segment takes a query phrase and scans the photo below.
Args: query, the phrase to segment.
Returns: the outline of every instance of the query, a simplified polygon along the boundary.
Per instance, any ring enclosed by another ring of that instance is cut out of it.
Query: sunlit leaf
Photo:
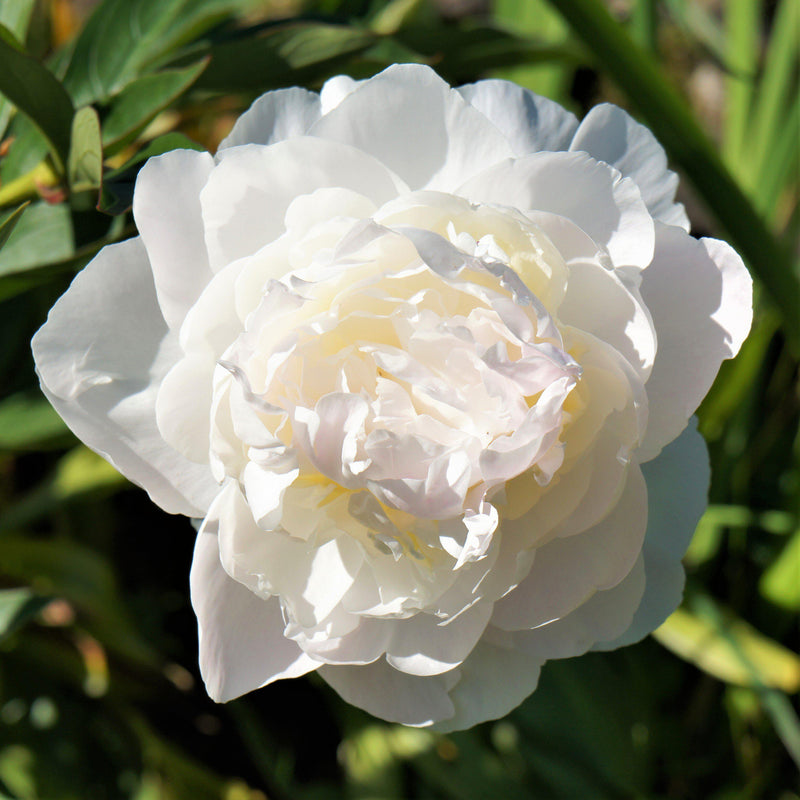
[[[113,146],[142,128],[160,111],[166,107],[189,88],[208,64],[206,59],[183,69],[165,70],[133,80],[114,100],[103,124],[103,141],[106,146]]]
[[[103,172],[101,135],[99,119],[96,111],[90,106],[85,106],[77,111],[74,118],[72,129],[72,138],[68,164],[68,177],[70,186],[73,192],[78,192],[96,189],[101,185]]]
[[[716,607],[707,599],[696,611],[681,607],[653,634],[659,641],[673,652],[719,680],[743,686],[763,686],[793,693],[800,689],[800,657],[780,644],[760,633],[747,623],[729,613],[710,611]]]
[[[28,206],[30,202],[25,202],[8,214],[0,218],[0,250],[5,245],[24,212]]]
[[[72,225],[69,210],[63,205],[51,205],[41,201],[30,205],[17,224],[0,254],[0,290],[5,276],[44,264],[49,264],[72,256],[74,252]]]
[[[779,556],[767,569],[763,574],[759,583],[759,590],[762,596],[774,604],[787,610],[796,612],[800,611],[800,529],[798,529],[784,546]]]

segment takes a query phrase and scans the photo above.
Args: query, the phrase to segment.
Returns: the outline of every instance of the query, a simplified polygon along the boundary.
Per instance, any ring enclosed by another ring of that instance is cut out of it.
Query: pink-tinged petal
[[[454,712],[453,705],[448,695],[448,690],[457,677],[458,669],[452,673],[428,677],[422,677],[398,671],[382,659],[363,666],[323,665],[317,673],[347,701],[382,719],[411,726],[428,726],[434,722],[452,717]]]
[[[71,286],[50,311],[47,321],[32,340],[33,352],[44,393],[77,436],[112,463],[127,478],[146,489],[152,500],[169,512],[202,518],[217,489],[208,467],[194,464],[167,444],[157,428],[155,406],[159,387],[166,374],[181,356],[176,334],[169,331],[159,308],[147,255],[139,238],[107,247],[76,277]]]
[[[501,131],[509,142],[516,157],[540,151],[559,151],[568,149],[578,125],[576,117],[557,103],[508,81],[500,80],[484,80],[479,82],[459,87],[459,93]]]
[[[435,675],[449,671],[456,667],[469,655],[480,639],[492,614],[492,603],[479,603],[453,620],[441,620],[429,614],[418,614],[406,620],[400,620],[389,623],[393,626],[393,635],[387,647],[387,662],[398,670],[414,675]]]
[[[170,328],[178,328],[189,310],[212,277],[204,235],[204,227],[200,204],[200,194],[210,175],[214,162],[211,155],[190,150],[177,150],[149,159],[137,176],[133,205],[133,215],[151,264],[158,300],[163,316]]]
[[[431,70],[419,65],[407,64],[390,67],[372,79],[361,83],[309,130],[311,135],[353,146],[375,157],[403,179],[411,189],[427,188],[450,191],[490,164],[512,155],[511,147],[499,130]]]
[[[640,640],[661,625],[680,603],[686,576],[681,561],[698,523],[706,507],[710,473],[706,443],[696,429],[695,418],[678,438],[666,446],[659,456],[641,467],[648,486],[649,521],[643,549],[646,582],[644,596],[629,628],[617,638],[602,642],[593,649],[609,650],[628,645]]]
[[[572,151],[585,151],[598,160],[606,162],[635,181],[652,216],[663,223],[681,227],[688,232],[690,226],[683,205],[674,201],[678,183],[678,176],[667,168],[666,154],[649,129],[638,123],[625,111],[613,104],[600,104],[591,109],[579,126],[568,149]]]
[[[304,134],[321,117],[320,99],[317,94],[298,87],[293,87],[269,92],[257,99],[244,114],[238,118],[230,134],[220,144],[218,150],[248,144],[268,145]]]
[[[584,654],[598,642],[610,641],[618,636],[630,626],[644,593],[645,577],[643,558],[640,554],[632,569],[620,583],[610,589],[597,592],[565,617],[530,631],[518,631],[513,633],[513,641],[522,653],[537,659],[569,658]]]
[[[515,648],[510,634],[490,628],[463,664],[453,672],[458,674],[459,680],[449,692],[454,709],[454,714],[432,725],[432,729],[441,732],[447,732],[465,729],[482,722],[503,717],[517,706],[534,691],[538,682],[541,666],[545,662]]]
[[[379,205],[396,195],[400,187],[395,176],[371,155],[343,144],[307,137],[300,137],[267,146],[249,145],[226,149],[219,154],[220,161],[211,174],[201,196],[202,211],[211,266],[215,271],[241,257],[254,254],[285,231],[284,215],[294,199],[321,188],[336,187],[349,189],[362,195]],[[332,215],[339,213],[332,207]]]
[[[490,203],[514,208],[522,212],[544,211],[571,219],[596,242],[606,248],[615,266],[646,267],[652,259],[654,243],[653,221],[634,182],[621,176],[617,170],[582,153],[549,153],[545,152],[499,162],[467,181],[457,189],[456,193],[478,203]]]
[[[318,668],[321,663],[307,656],[296,643],[283,636],[284,623],[278,597],[263,599],[230,577],[221,566],[217,535],[207,530],[198,534],[190,576],[191,602],[198,619],[200,670],[209,695],[217,702],[225,702],[280,679],[298,677]]]
[[[732,248],[723,242],[711,239],[694,240],[680,228],[657,225],[656,253],[652,263],[642,274],[641,295],[652,316],[658,335],[658,348],[653,369],[646,386],[649,405],[648,431],[638,456],[641,463],[657,455],[663,446],[677,437],[712,385],[722,361],[734,356],[749,332],[752,319],[752,281],[742,261]]]
[[[632,465],[620,499],[608,515],[585,533],[556,539],[537,549],[531,571],[518,587],[495,604],[492,625],[507,630],[532,629],[566,616],[599,590],[609,589],[616,585],[630,572],[641,550],[647,522],[647,489],[639,469]]]

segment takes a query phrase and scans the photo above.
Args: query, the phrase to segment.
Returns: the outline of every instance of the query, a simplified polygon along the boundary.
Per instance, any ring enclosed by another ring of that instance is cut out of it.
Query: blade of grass
[[[747,144],[747,127],[751,117],[753,93],[760,50],[760,24],[762,16],[761,0],[739,0],[734,3],[727,4],[725,8],[725,19],[727,31],[726,44],[726,60],[729,70],[725,83],[726,111],[723,145],[723,155],[728,166],[737,177],[742,176],[745,170],[743,155]]]
[[[800,287],[789,248],[776,240],[721,161],[714,147],[700,128],[688,107],[664,76],[656,61],[647,55],[611,16],[604,6],[594,0],[549,0],[570,24],[596,58],[598,63],[626,93],[637,106],[643,119],[663,145],[675,164],[684,170],[737,249],[763,284],[772,301],[781,314],[783,326],[791,347],[800,353]]]

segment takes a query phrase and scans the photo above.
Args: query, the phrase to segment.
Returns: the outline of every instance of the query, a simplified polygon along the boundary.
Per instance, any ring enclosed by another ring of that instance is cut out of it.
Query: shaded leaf
[[[50,71],[34,58],[27,54],[9,30],[0,24],[0,61],[3,65],[0,75],[0,92],[34,123],[48,141],[55,157],[62,166],[67,163],[70,145],[70,131],[74,112],[71,100],[65,89]]]
[[[43,448],[48,445],[62,445],[72,439],[72,435],[61,418],[46,399],[37,393],[17,393],[0,402],[0,451],[14,451]]]
[[[0,24],[6,27],[20,43],[25,41],[33,10],[36,0],[0,0]],[[13,104],[0,95],[0,140],[2,140],[13,112]]]
[[[0,221],[0,249],[2,249],[16,226],[25,210],[29,205],[29,201],[22,204],[11,212],[3,217]]]
[[[215,45],[208,51],[212,58],[210,65],[197,81],[197,87],[220,91],[247,91],[258,92],[281,87],[285,85],[306,84],[324,80],[336,65],[345,63],[348,57],[363,52],[376,42],[375,34],[350,27],[317,23],[294,22],[267,29],[256,36],[251,35]]]
[[[49,602],[49,598],[37,594],[28,588],[0,590],[0,642],[22,626],[33,617]]]

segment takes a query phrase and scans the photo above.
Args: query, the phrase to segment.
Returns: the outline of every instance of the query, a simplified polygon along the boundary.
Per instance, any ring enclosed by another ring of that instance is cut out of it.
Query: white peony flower
[[[191,575],[192,601],[199,620],[201,670],[211,697],[223,702],[276,680],[316,671],[347,700],[384,719],[451,730],[503,715],[532,693],[543,662],[637,641],[661,623],[680,601],[683,579],[680,559],[705,504],[708,470],[704,444],[689,420],[724,359],[736,354],[751,322],[751,282],[738,255],[722,241],[693,239],[662,150],[647,130],[614,105],[599,105],[580,123],[560,106],[509,83],[489,80],[452,90],[426,66],[396,66],[363,83],[334,77],[318,95],[298,88],[269,92],[243,115],[216,155],[179,150],[150,160],[138,176],[133,212],[141,237],[104,248],[57,303],[32,343],[43,390],[72,429],[168,511],[202,519]]]

